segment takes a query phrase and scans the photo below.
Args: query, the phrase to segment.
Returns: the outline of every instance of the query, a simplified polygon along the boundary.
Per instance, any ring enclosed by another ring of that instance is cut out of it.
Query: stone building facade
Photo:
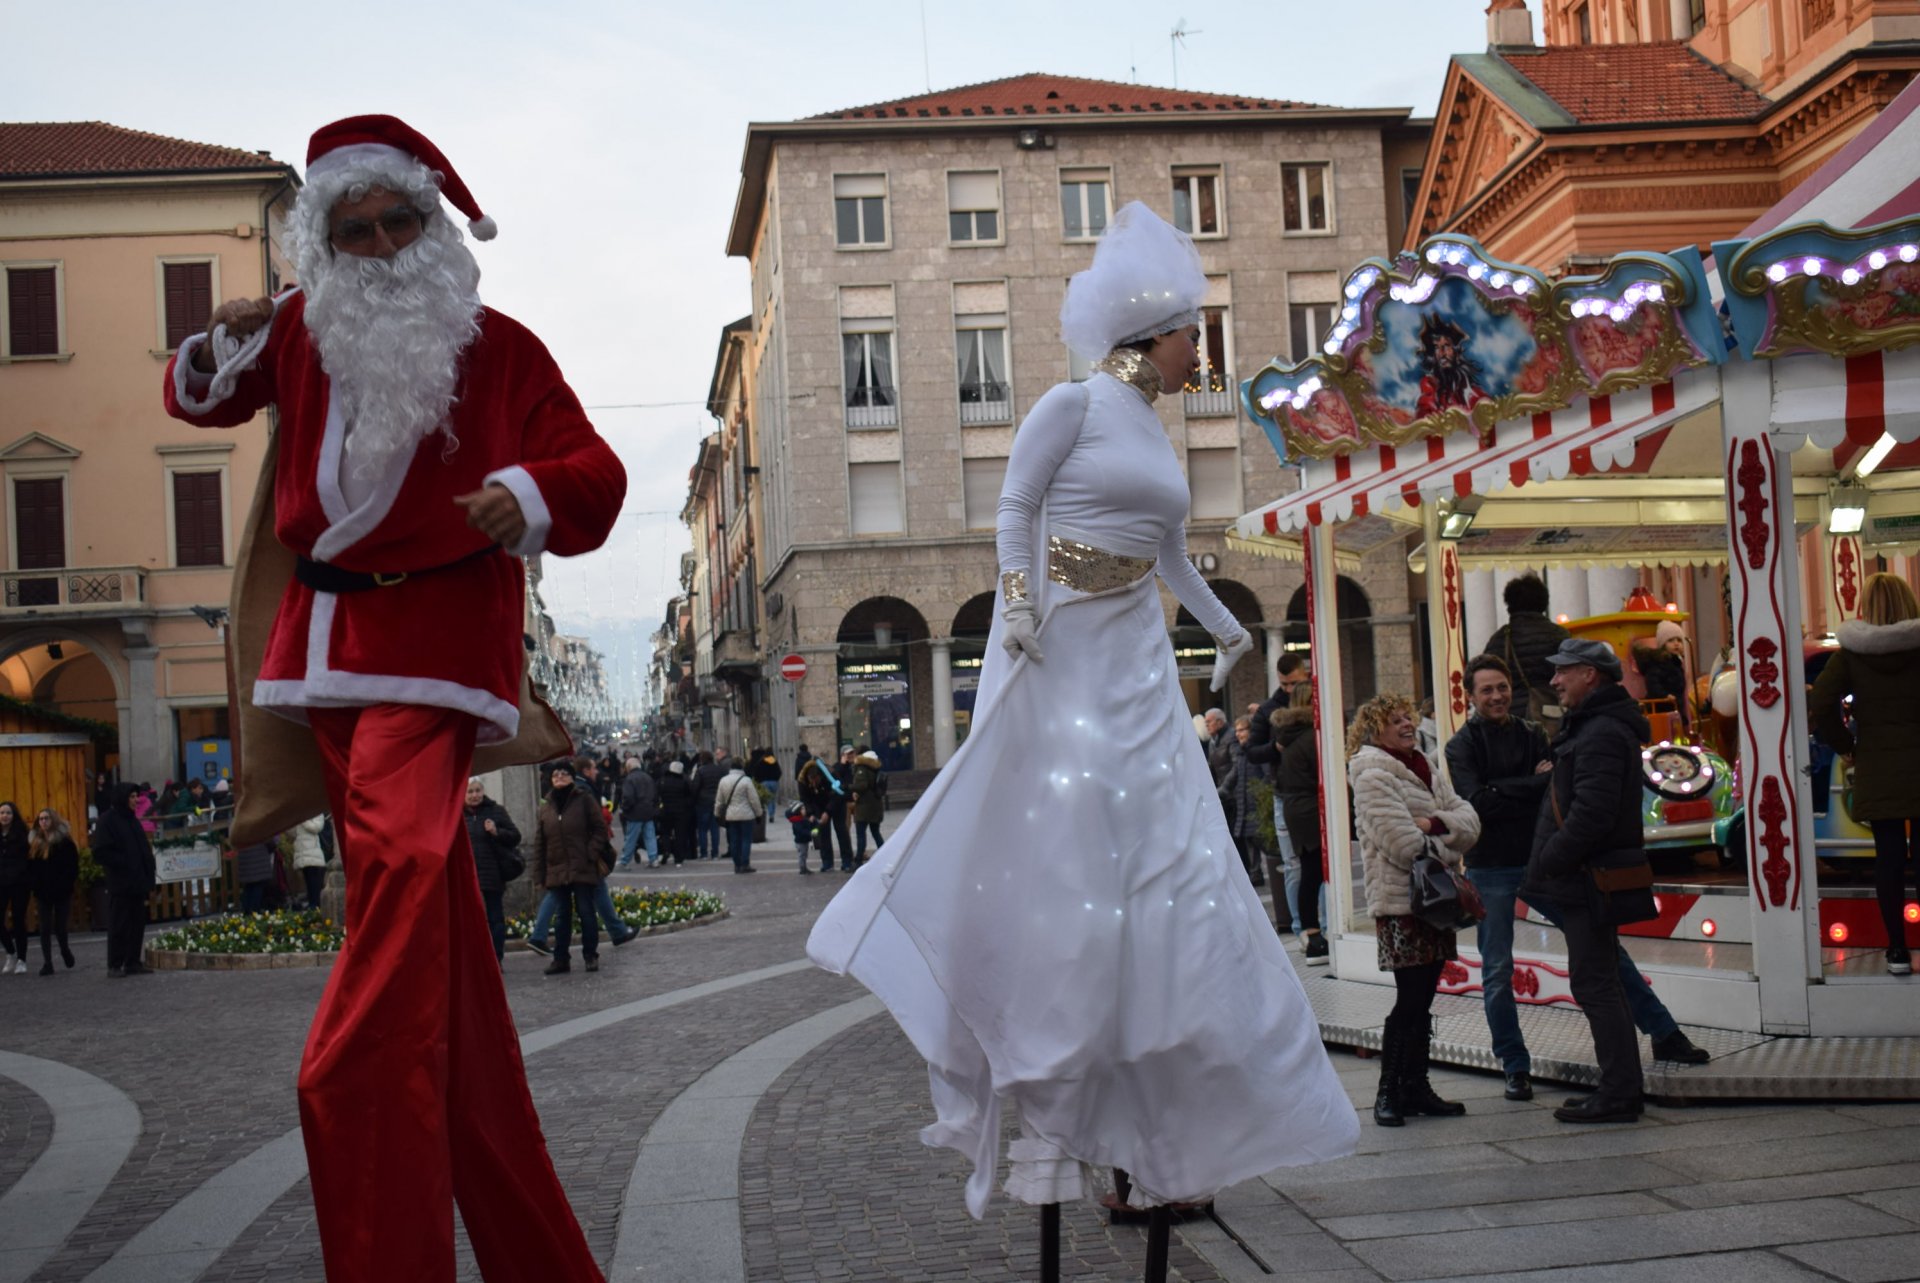
[[[737,399],[721,422],[746,423],[757,467],[746,486],[762,600],[757,629],[776,747],[871,742],[893,770],[937,768],[965,737],[981,653],[995,606],[994,510],[1017,423],[1050,386],[1085,375],[1058,339],[1058,316],[1068,278],[1087,267],[1107,216],[1134,199],[1193,232],[1211,284],[1202,330],[1205,367],[1185,392],[1162,397],[1156,406],[1195,493],[1189,552],[1232,611],[1267,641],[1267,661],[1243,663],[1220,706],[1237,711],[1264,696],[1289,618],[1304,619],[1300,567],[1228,549],[1224,534],[1234,518],[1295,484],[1239,406],[1238,379],[1278,353],[1305,356],[1332,321],[1344,271],[1401,240],[1409,192],[1402,173],[1419,168],[1427,131],[1403,109],[1339,109],[1034,74],[795,122],[751,125],[728,251],[751,264],[752,309],[732,357]],[[1348,596],[1381,673],[1411,673],[1417,644],[1404,561],[1397,551],[1355,573]],[[1167,617],[1195,709],[1206,707],[1212,643],[1166,596]],[[808,661],[803,681],[781,682],[771,667],[790,652]]]

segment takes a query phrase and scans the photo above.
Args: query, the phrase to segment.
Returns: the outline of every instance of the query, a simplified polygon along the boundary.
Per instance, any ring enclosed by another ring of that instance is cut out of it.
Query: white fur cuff
[[[487,474],[482,484],[502,484],[516,497],[526,523],[526,529],[520,541],[507,550],[515,556],[533,556],[544,551],[552,522],[551,514],[537,484],[524,467],[517,465]]]

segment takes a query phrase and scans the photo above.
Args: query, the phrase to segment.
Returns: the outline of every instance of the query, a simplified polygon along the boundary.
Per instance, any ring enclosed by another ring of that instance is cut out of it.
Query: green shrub
[[[344,932],[316,911],[283,910],[253,914],[235,914],[198,921],[157,935],[148,942],[156,950],[214,954],[233,954],[319,952],[337,951],[344,942]]]

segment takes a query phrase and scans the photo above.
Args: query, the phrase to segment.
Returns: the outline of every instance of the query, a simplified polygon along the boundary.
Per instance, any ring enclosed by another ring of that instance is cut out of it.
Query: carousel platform
[[[1713,1055],[1708,1064],[1693,1066],[1645,1059],[1646,1091],[1666,1102],[1781,1099],[1810,1100],[1920,1100],[1920,1038],[1828,1038],[1782,1037],[1683,1025],[1687,1037]],[[1380,1047],[1383,1021],[1395,999],[1390,986],[1337,979],[1324,967],[1307,967],[1290,939],[1289,948],[1327,1044],[1374,1050]],[[1522,1004],[1518,1012],[1537,1078],[1577,1087],[1592,1087],[1599,1075],[1585,1018],[1571,1007]],[[1435,1061],[1498,1072],[1480,998],[1441,994],[1434,1001],[1437,1035],[1432,1049]]]

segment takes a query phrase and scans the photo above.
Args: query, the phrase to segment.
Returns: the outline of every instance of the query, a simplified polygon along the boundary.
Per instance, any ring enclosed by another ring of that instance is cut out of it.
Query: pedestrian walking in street
[[[328,856],[321,842],[321,834],[328,821],[324,813],[302,821],[293,828],[293,843],[292,864],[302,878],[306,909],[317,912],[321,907],[324,889]]]
[[[522,836],[505,807],[487,796],[483,779],[475,776],[468,781],[464,803],[464,819],[469,841],[473,850],[476,875],[497,960],[504,960],[506,925],[503,902],[504,886],[524,873],[524,861],[518,851]]]
[[[28,869],[29,837],[28,826],[12,801],[0,801],[0,916],[0,942],[4,942],[7,958],[0,971],[23,974],[27,971],[28,909],[32,891]]]
[[[556,975],[571,971],[570,952],[574,915],[579,916],[582,958],[587,972],[598,971],[599,942],[594,895],[604,875],[602,867],[612,865],[611,841],[601,807],[588,788],[578,786],[571,763],[555,763],[549,770],[551,790],[539,809],[531,870],[538,884],[559,897],[551,940],[553,958],[543,974]]]
[[[1255,1174],[1351,1153],[1358,1131],[1303,990],[1236,859],[1214,787],[1196,747],[1162,606],[1161,583],[1218,639],[1212,687],[1218,691],[1253,641],[1196,571],[1184,545],[1192,498],[1152,402],[1184,385],[1199,367],[1197,327],[1208,284],[1192,241],[1136,201],[1118,211],[1065,299],[1062,337],[1096,372],[1045,392],[1018,428],[999,501],[995,541],[1002,586],[966,741],[872,861],[841,890],[813,928],[808,955],[831,972],[854,975],[880,997],[929,1065],[938,1118],[922,1135],[971,1161],[967,1209],[983,1217],[1003,1152],[1003,1118],[1021,1134],[1005,1151],[1009,1195],[1040,1206],[1086,1196],[1083,1172],[1090,1163],[1126,1170],[1138,1205],[1198,1201]]]
[[[1464,1105],[1440,1098],[1430,1084],[1431,1009],[1444,965],[1457,957],[1455,933],[1413,915],[1411,876],[1415,860],[1427,854],[1456,870],[1479,837],[1480,819],[1415,747],[1417,719],[1412,701],[1396,694],[1383,694],[1360,706],[1347,735],[1348,769],[1368,910],[1375,920],[1378,967],[1393,974],[1397,998],[1383,1025],[1380,1076],[1372,1117],[1379,1126],[1398,1127],[1408,1115],[1457,1116],[1466,1113]]]
[[[236,849],[233,856],[236,878],[241,888],[240,912],[248,914],[262,913],[268,908],[268,898],[275,874],[275,865],[278,857],[277,838],[244,845]]]
[[[28,877],[38,909],[42,963],[40,976],[53,975],[53,945],[57,942],[64,966],[70,970],[75,964],[68,937],[71,902],[79,871],[79,854],[66,821],[52,808],[43,808],[38,814],[29,838]]]
[[[695,794],[683,761],[673,760],[666,763],[665,773],[658,782],[657,823],[659,827],[659,845],[663,864],[669,855],[675,867],[694,857],[694,818]]]
[[[1552,742],[1553,763],[1546,803],[1537,817],[1532,851],[1519,893],[1530,906],[1550,901],[1557,909],[1567,949],[1570,989],[1590,1027],[1600,1071],[1597,1091],[1555,1110],[1555,1118],[1572,1123],[1631,1122],[1641,1115],[1643,1078],[1638,1042],[1619,977],[1617,927],[1600,909],[1591,871],[1602,860],[1643,849],[1641,748],[1651,731],[1634,698],[1621,686],[1622,666],[1611,648],[1598,640],[1568,639],[1548,659],[1555,669],[1551,685],[1567,715]]]
[[[855,865],[863,865],[867,859],[867,841],[871,835],[874,852],[878,851],[883,843],[882,824],[885,818],[887,777],[878,754],[864,747],[856,755],[851,776],[852,801],[851,812],[855,834]]]
[[[141,959],[148,899],[157,882],[157,866],[148,835],[133,806],[138,787],[124,782],[114,788],[109,806],[94,828],[91,845],[93,856],[104,872],[109,901],[107,936],[108,974],[110,978],[137,975],[147,970]]]
[[[694,794],[694,859],[715,859],[719,857],[721,840],[720,825],[713,808],[718,787],[728,768],[710,752],[704,751],[697,754],[692,783]]]
[[[730,769],[717,786],[714,807],[715,816],[725,825],[728,850],[736,874],[755,873],[750,861],[755,822],[764,816],[764,809],[757,786],[739,761],[729,762]]]
[[[1571,634],[1547,615],[1551,600],[1546,583],[1530,571],[1511,580],[1503,588],[1503,599],[1508,611],[1508,621],[1491,635],[1483,650],[1504,660],[1512,676],[1513,689],[1512,714],[1536,723],[1552,737],[1563,713],[1551,690],[1552,668],[1546,658]]]
[[[1874,887],[1887,940],[1886,965],[1890,975],[1911,975],[1912,966],[1904,910],[1913,860],[1920,855],[1920,792],[1914,785],[1916,763],[1920,765],[1920,605],[1911,586],[1897,575],[1877,572],[1865,581],[1861,618],[1839,625],[1840,650],[1830,658],[1814,684],[1808,711],[1817,734],[1836,751],[1853,759],[1852,815],[1869,826],[1875,842]]]
[[[631,867],[642,842],[645,849],[646,868],[657,867],[660,854],[656,825],[659,811],[659,788],[651,775],[642,768],[639,760],[629,757],[619,788],[619,810],[623,831],[623,846],[618,868]]]
[[[1309,965],[1328,965],[1330,948],[1324,933],[1321,912],[1324,861],[1321,819],[1321,789],[1319,747],[1314,725],[1314,694],[1310,681],[1301,681],[1293,686],[1289,706],[1272,715],[1274,742],[1278,751],[1275,784],[1295,854],[1294,922],[1302,943],[1302,956]],[[1287,911],[1275,894],[1275,922],[1279,927]]]

